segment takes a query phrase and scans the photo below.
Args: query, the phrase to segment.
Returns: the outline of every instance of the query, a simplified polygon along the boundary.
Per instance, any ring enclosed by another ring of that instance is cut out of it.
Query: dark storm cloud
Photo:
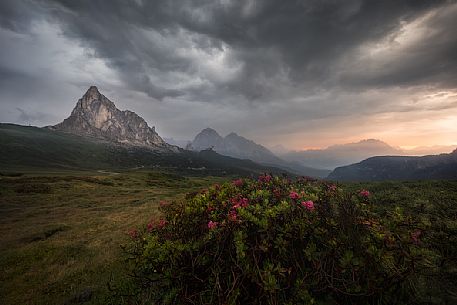
[[[29,27],[31,22],[36,18],[40,18],[40,14],[42,14],[42,11],[38,11],[38,7],[34,3],[30,1],[25,1],[5,0],[0,2],[0,27],[5,28],[16,31],[26,31]]]
[[[169,132],[168,136],[190,137],[205,125],[220,126],[222,132],[249,130],[253,136],[264,139],[274,135],[278,138],[307,128],[308,134],[319,130],[318,126],[331,122],[340,127],[353,119],[348,116],[363,116],[367,122],[370,116],[391,112],[415,112],[428,109],[455,109],[455,103],[449,101],[421,100],[429,92],[454,91],[457,85],[457,2],[441,0],[309,0],[305,1],[249,0],[181,0],[157,1],[135,0],[2,0],[0,4],[0,38],[12,46],[0,50],[0,79],[2,105],[17,115],[14,105],[20,100],[22,109],[29,114],[39,106],[30,107],[33,97],[22,98],[24,90],[11,88],[28,87],[41,92],[36,103],[44,103],[49,93],[39,87],[50,86],[56,99],[47,104],[58,104],[57,100],[69,100],[63,108],[56,107],[54,115],[66,115],[85,86],[95,83],[111,97],[137,112]]]
[[[267,99],[273,95],[282,81],[289,86],[316,90],[336,86],[376,87],[380,86],[421,84],[428,81],[438,86],[454,84],[456,72],[455,49],[457,38],[452,32],[456,24],[456,13],[441,12],[442,16],[429,20],[437,33],[426,42],[418,43],[411,51],[412,56],[405,56],[369,74],[364,71],[338,71],[338,62],[361,45],[379,40],[399,30],[402,24],[410,21],[436,8],[450,6],[454,2],[405,0],[379,1],[360,0],[342,1],[222,1],[204,0],[182,1],[119,1],[69,1],[40,1],[40,11],[44,9],[63,26],[65,35],[75,39],[95,50],[95,55],[107,60],[110,65],[121,72],[123,81],[134,90],[145,92],[150,96],[159,99],[188,95],[190,99],[212,99],[230,94],[240,94],[249,99]],[[185,52],[177,53],[177,49],[195,49],[205,54],[220,50],[225,46],[229,49],[227,61],[241,64],[237,76],[230,79],[216,80],[198,70],[203,58],[185,56]],[[200,77],[201,83],[179,86],[172,76],[173,72],[182,73],[190,78]],[[14,12],[11,18],[17,22],[22,21]],[[161,74],[169,75],[168,79],[157,80]],[[22,1],[15,1],[19,7],[24,5]],[[276,78],[282,74],[282,80]]]

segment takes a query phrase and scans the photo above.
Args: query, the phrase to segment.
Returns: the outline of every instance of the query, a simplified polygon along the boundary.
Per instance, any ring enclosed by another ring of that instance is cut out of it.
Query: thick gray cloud
[[[28,55],[13,54],[13,47],[0,50],[0,84],[2,109],[23,109],[29,114],[35,107],[15,106],[5,98],[14,98],[10,83],[30,84],[31,88],[45,86],[66,89],[71,97],[77,97],[77,91],[92,82],[120,100],[124,108],[131,108],[152,121],[169,136],[184,138],[209,125],[222,129],[222,133],[233,130],[267,143],[284,142],[292,146],[314,146],[317,138],[322,145],[337,138],[336,131],[329,136],[328,125],[344,132],[354,132],[353,117],[376,118],[391,112],[414,112],[418,119],[425,117],[424,111],[455,110],[457,79],[457,5],[455,1],[423,0],[354,0],[342,1],[328,0],[264,1],[198,0],[180,1],[110,0],[5,0],[0,3],[0,39],[18,48],[32,43],[40,54],[30,59],[31,65],[11,65],[11,59],[19,61]],[[46,58],[46,42],[39,39],[47,33],[56,50]],[[428,99],[424,97],[437,92],[445,92],[446,99]],[[353,136],[361,137],[377,131],[370,128]],[[71,108],[71,98],[61,109]],[[61,71],[57,71],[56,64],[61,64]],[[85,58],[95,65],[84,63]],[[43,72],[50,75],[43,80]],[[43,93],[39,100],[46,99]]]

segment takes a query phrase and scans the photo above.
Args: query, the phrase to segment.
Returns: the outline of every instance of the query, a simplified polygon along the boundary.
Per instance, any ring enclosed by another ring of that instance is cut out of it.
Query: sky
[[[373,138],[380,139],[394,146],[407,147],[457,144],[457,1],[421,0],[292,0],[288,1],[266,0],[171,0],[167,1],[125,0],[1,0],[0,8],[0,122],[42,126],[56,124],[68,116],[78,100],[92,84],[122,110],[129,109],[140,115],[164,137],[191,139],[203,128],[212,127],[223,135],[234,132],[270,147],[279,144],[291,149],[316,148]]]

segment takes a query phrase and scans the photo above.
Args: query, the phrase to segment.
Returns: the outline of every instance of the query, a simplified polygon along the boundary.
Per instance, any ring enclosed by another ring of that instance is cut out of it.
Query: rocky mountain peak
[[[91,86],[77,103],[70,116],[62,122],[49,128],[84,136],[88,136],[103,139],[113,142],[137,146],[143,146],[152,149],[174,151],[178,151],[177,147],[167,144],[156,132],[154,127],[149,127],[146,121],[135,113],[127,110],[123,111],[116,108],[115,104],[98,91],[97,86]]]
[[[227,138],[239,138],[240,136],[234,132],[229,133],[226,137]]]
[[[220,136],[217,132],[217,131],[211,128],[208,127],[204,129],[198,134],[208,136],[215,136],[220,137]]]
[[[198,134],[196,136],[193,141],[189,147],[191,149],[199,150],[203,150],[208,148],[221,147],[223,144],[223,139],[214,129],[210,128],[205,128]]]

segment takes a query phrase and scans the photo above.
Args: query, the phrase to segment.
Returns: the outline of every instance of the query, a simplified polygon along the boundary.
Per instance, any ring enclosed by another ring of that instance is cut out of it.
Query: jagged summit
[[[114,142],[136,146],[142,146],[154,149],[163,150],[178,151],[177,147],[167,144],[157,133],[154,127],[149,127],[146,121],[135,113],[127,110],[123,111],[116,108],[115,104],[98,91],[97,86],[91,86],[77,103],[70,116],[62,122],[49,128],[80,135],[94,137]]]

